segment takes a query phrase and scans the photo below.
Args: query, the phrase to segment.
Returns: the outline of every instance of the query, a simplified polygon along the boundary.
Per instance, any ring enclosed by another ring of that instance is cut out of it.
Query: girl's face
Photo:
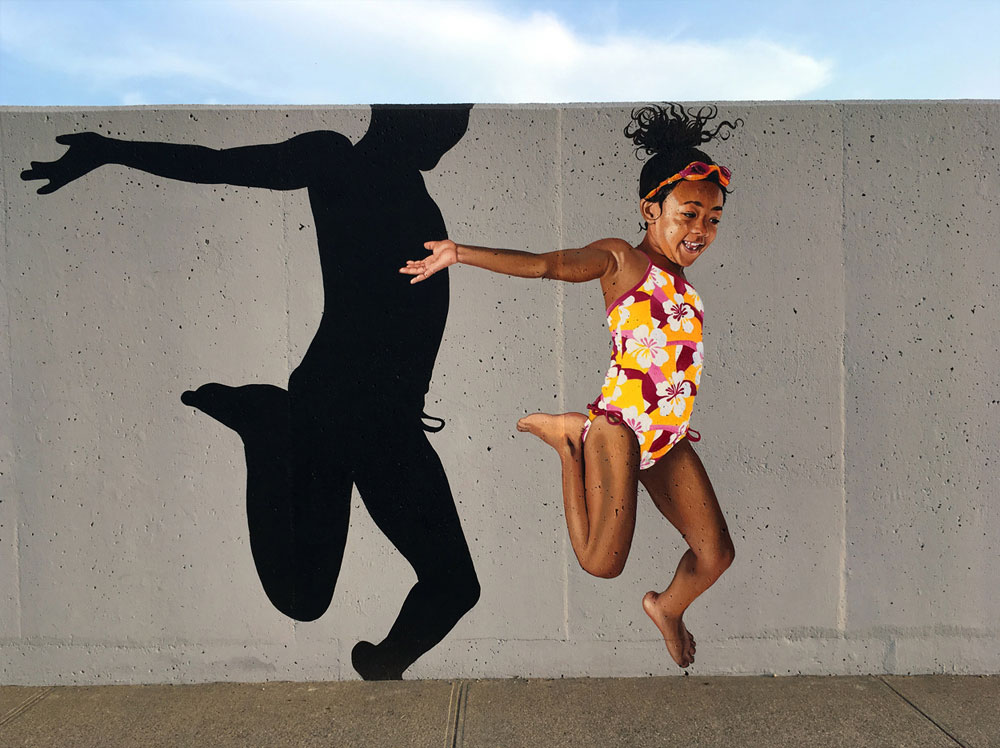
[[[643,243],[683,269],[694,263],[714,240],[722,214],[722,192],[718,185],[707,180],[690,181],[682,179],[662,203],[662,212],[659,205],[643,200],[640,205],[641,212],[648,225],[647,235]]]

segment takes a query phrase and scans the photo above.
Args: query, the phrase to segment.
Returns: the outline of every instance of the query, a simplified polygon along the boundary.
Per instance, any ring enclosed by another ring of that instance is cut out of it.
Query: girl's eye
[[[693,218],[697,215],[693,212],[684,212],[682,215],[688,218]]]
[[[712,218],[710,222],[716,225],[717,225],[720,223],[720,219],[714,218]]]

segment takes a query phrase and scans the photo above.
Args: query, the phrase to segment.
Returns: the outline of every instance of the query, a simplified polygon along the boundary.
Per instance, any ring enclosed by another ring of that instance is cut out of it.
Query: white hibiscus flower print
[[[650,468],[654,465],[654,461],[651,455],[648,451],[642,451],[641,454],[639,469],[642,470]]]
[[[695,370],[694,378],[694,382],[696,387],[700,387],[700,382],[703,370],[703,366],[697,366]]]
[[[630,406],[623,409],[620,414],[622,421],[632,429],[637,435],[645,432],[651,429],[652,425],[651,417],[646,412],[640,412],[636,406]]]
[[[635,302],[635,297],[631,295],[620,303],[618,308],[619,316],[619,325],[624,325],[630,317],[630,311],[629,307]]]
[[[696,311],[704,315],[704,309],[702,300],[700,296],[691,289],[691,294],[693,298],[693,305]]]
[[[666,335],[661,329],[655,328],[651,329],[646,325],[639,325],[633,332],[633,337],[626,341],[626,353],[634,353],[641,368],[649,369],[651,365],[660,366],[670,358],[665,348],[667,341]]]
[[[704,347],[703,342],[699,341],[696,346],[693,355],[692,365],[702,365],[704,360]]]
[[[606,399],[608,403],[614,403],[622,394],[621,386],[627,382],[627,376],[625,372],[621,370],[616,366],[612,366],[607,373],[602,391],[605,394],[609,389],[613,388],[610,397],[602,396],[602,399]]]
[[[668,318],[668,323],[672,331],[676,332],[682,329],[685,333],[689,333],[693,332],[694,326],[692,320],[695,316],[694,308],[686,302],[683,295],[678,293],[673,295],[673,300],[664,302],[663,306]]]
[[[686,398],[692,395],[691,383],[685,380],[684,372],[673,372],[670,380],[659,382],[656,386],[656,393],[660,398],[657,403],[660,415],[667,416],[672,415],[677,418],[683,417],[686,407]]]

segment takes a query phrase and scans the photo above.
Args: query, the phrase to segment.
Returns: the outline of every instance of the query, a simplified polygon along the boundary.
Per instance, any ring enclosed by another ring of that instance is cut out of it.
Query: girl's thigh
[[[590,543],[595,550],[621,557],[623,563],[629,551],[635,526],[640,454],[637,438],[630,428],[622,424],[610,424],[604,416],[598,416],[592,423],[584,444],[584,474],[585,496],[590,529]]]

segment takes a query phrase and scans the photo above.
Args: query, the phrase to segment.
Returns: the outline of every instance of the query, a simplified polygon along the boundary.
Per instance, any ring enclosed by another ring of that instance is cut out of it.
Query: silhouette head
[[[462,139],[467,129],[472,104],[450,105],[373,105],[370,124],[362,142],[372,155],[380,154],[397,164],[411,166],[422,171],[428,171],[434,168],[442,156]]]

